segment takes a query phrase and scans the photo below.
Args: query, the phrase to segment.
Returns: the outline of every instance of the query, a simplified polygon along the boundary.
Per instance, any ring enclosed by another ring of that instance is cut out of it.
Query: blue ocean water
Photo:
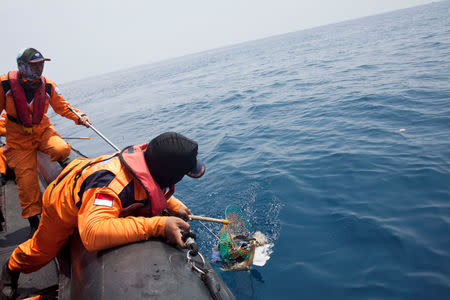
[[[177,185],[176,193],[196,214],[223,218],[225,209],[230,204],[239,206],[245,213],[252,231],[261,230],[274,245],[270,260],[262,267],[256,267],[250,272],[223,272],[213,264],[239,299],[449,299],[450,292],[450,1],[445,1],[389,13],[282,35],[125,70],[63,85],[63,93],[72,104],[87,113],[94,122],[94,126],[119,147],[145,142],[164,131],[176,131],[199,141],[199,156],[207,165],[207,174],[199,180],[186,178]],[[65,136],[91,135],[91,141],[73,141],[73,146],[91,156],[113,152],[112,148],[91,131],[55,115],[51,117],[58,131]],[[210,259],[216,239],[199,223],[191,222],[202,252]],[[211,230],[218,232],[221,226],[209,224]]]

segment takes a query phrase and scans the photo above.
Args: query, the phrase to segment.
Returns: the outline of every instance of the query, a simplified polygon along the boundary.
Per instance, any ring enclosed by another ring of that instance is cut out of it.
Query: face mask
[[[38,80],[41,76],[43,71],[44,63],[45,62],[41,62],[37,63],[20,63],[18,66],[20,72],[23,78],[29,81],[33,81]]]

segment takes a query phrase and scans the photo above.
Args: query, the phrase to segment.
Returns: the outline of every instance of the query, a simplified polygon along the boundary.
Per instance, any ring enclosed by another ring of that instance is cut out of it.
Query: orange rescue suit
[[[9,263],[10,269],[26,273],[33,272],[39,269],[53,259],[77,227],[85,248],[90,251],[96,251],[120,245],[147,239],[151,237],[164,237],[166,217],[149,215],[143,216],[134,213],[130,216],[131,208],[140,207],[145,210],[163,198],[170,214],[175,214],[184,204],[176,198],[171,196],[168,200],[159,187],[153,180],[146,165],[142,166],[137,171],[135,166],[126,166],[118,154],[99,156],[95,159],[77,159],[71,162],[62,172],[47,188],[43,196],[43,211],[38,229],[32,238],[17,247],[11,256]],[[142,170],[146,170],[146,177],[151,180],[144,185],[142,179]],[[147,144],[143,146],[134,146],[140,156]]]
[[[72,120],[78,125],[78,117],[66,107],[70,104],[60,95],[55,83],[41,76],[42,85],[35,90],[33,100],[30,104],[26,103],[24,90],[20,83],[18,71],[14,71],[0,77],[0,112],[5,110],[7,114],[6,127],[6,134],[7,146],[5,152],[8,165],[15,171],[17,185],[23,218],[28,218],[41,213],[41,195],[37,175],[37,163],[36,150],[41,151],[50,155],[51,159],[60,161],[65,159],[70,153],[70,146],[58,134],[46,114],[50,104],[54,111],[62,116]],[[31,116],[27,117],[26,109]],[[74,109],[80,114],[80,110]],[[21,110],[20,115],[17,109]]]

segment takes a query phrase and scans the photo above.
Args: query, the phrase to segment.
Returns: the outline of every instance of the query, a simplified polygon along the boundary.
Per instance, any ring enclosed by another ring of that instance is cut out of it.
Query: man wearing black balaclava
[[[44,210],[38,229],[33,237],[16,248],[8,261],[3,265],[1,278],[3,283],[2,294],[11,295],[15,293],[20,272],[27,273],[37,271],[55,257],[76,227],[87,251],[97,251],[124,244],[148,239],[152,237],[160,237],[184,249],[185,245],[181,238],[183,231],[189,231],[190,227],[182,218],[187,219],[191,212],[182,202],[172,196],[175,184],[187,175],[193,178],[200,178],[205,173],[205,165],[197,159],[198,143],[176,132],[168,132],[158,136],[147,144],[130,146],[118,153],[103,156],[93,159],[75,159],[63,170],[61,174],[46,190],[43,197]],[[161,216],[164,211],[168,212],[169,216]]]

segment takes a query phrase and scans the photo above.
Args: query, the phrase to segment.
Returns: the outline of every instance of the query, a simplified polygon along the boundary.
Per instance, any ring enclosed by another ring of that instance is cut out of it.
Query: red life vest
[[[39,124],[43,118],[45,107],[45,102],[46,98],[45,91],[45,79],[42,75],[41,78],[42,84],[34,90],[34,99],[33,110],[32,114],[28,106],[26,97],[25,92],[20,82],[19,75],[19,71],[12,71],[8,73],[8,77],[10,84],[16,110],[18,118],[24,127],[32,128],[33,124]]]
[[[163,210],[167,208],[167,200],[173,193],[173,186],[170,190],[171,194],[165,195],[159,186],[152,177],[148,169],[144,156],[144,152],[149,144],[138,145],[130,146],[121,151],[119,157],[121,161],[133,175],[143,186],[149,200],[150,206],[149,211],[153,217],[160,214]]]

